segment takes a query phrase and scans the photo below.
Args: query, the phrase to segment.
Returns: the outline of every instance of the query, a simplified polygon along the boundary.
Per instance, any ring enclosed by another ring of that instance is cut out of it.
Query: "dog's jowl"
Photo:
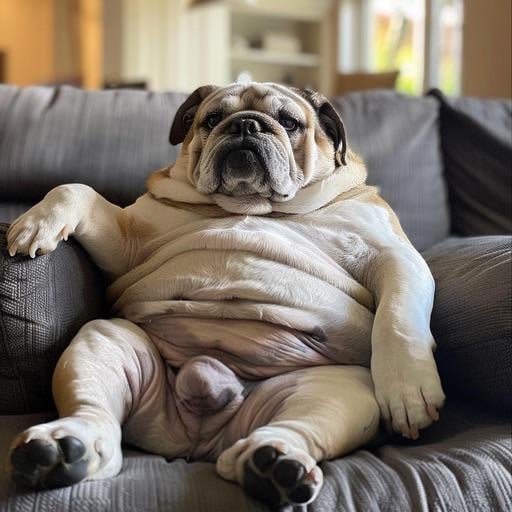
[[[342,120],[327,100],[319,94],[276,85],[251,83],[199,88],[180,106],[170,130],[170,142],[183,145],[176,163],[149,176],[146,193],[124,210],[106,201],[88,186],[78,184],[59,186],[11,225],[8,235],[9,252],[33,256],[53,250],[61,239],[73,234],[108,277],[113,319],[93,321],[83,326],[59,360],[53,379],[53,391],[60,419],[24,430],[12,443],[12,473],[17,482],[36,487],[65,486],[82,480],[114,477],[122,468],[121,440],[167,457],[215,461],[219,476],[239,483],[248,493],[272,505],[311,503],[320,492],[323,478],[318,462],[340,456],[373,440],[381,420],[410,439],[436,419],[444,398],[432,353],[434,343],[429,326],[435,285],[426,264],[408,241],[396,217],[374,188],[366,185],[365,165],[349,148]]]

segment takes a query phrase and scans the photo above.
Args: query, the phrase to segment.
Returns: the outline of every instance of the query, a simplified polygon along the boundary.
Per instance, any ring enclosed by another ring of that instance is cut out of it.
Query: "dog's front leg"
[[[110,203],[90,187],[82,184],[70,184],[56,187],[45,196],[43,200],[30,209],[11,224],[7,236],[9,253],[13,256],[17,253],[25,254],[35,257],[36,253],[43,254],[53,251],[59,242],[72,234],[89,253],[100,268],[114,277],[126,271],[129,263],[131,242],[129,234],[129,223],[125,210]]]
[[[418,438],[418,430],[425,427],[438,418],[438,409],[443,405],[444,395],[433,355],[435,344],[430,328],[430,322],[434,293],[434,281],[426,263],[407,241],[402,241],[397,247],[385,248],[374,258],[369,268],[367,285],[374,293],[377,307],[372,332],[372,346],[371,369],[376,391],[376,396],[384,419],[394,430],[412,439]]]

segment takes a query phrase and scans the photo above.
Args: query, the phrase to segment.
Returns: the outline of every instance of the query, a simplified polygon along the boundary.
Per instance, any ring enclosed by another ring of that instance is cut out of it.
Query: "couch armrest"
[[[21,256],[9,257],[6,248],[7,224],[0,224],[0,413],[7,414],[29,413],[47,410],[53,407],[51,392],[51,376],[58,358],[81,326],[91,319],[100,317],[104,311],[104,282],[100,272],[82,248],[73,240],[60,244],[53,253],[32,259]]]
[[[423,254],[436,281],[436,289],[431,326],[437,345],[436,358],[447,399],[456,397],[465,399],[509,416],[512,408],[512,308],[512,236],[485,236],[480,237],[451,238],[431,248]]]

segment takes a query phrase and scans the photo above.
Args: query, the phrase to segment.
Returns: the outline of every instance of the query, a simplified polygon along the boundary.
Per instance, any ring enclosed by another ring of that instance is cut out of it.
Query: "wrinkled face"
[[[171,143],[184,142],[177,164],[186,166],[188,176],[199,192],[206,194],[218,193],[228,196],[242,196],[255,195],[275,201],[286,201],[292,199],[300,188],[311,182],[329,176],[343,160],[345,147],[343,126],[339,117],[324,97],[310,91],[303,92],[274,84],[235,84],[222,88],[207,86],[196,90],[180,108],[171,129]]]

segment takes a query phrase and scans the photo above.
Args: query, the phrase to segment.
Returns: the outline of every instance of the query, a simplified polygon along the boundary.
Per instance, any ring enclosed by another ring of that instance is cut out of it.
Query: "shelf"
[[[233,12],[244,14],[274,17],[278,17],[295,20],[312,21],[320,21],[322,17],[326,14],[333,4],[333,0],[235,0],[224,0],[224,3],[230,7]]]
[[[300,53],[296,54],[288,53],[281,53],[260,49],[246,48],[248,49],[232,49],[230,56],[231,60],[244,61],[255,63],[273,64],[282,65],[304,67],[317,67],[320,63],[320,59],[317,54],[309,53]]]

